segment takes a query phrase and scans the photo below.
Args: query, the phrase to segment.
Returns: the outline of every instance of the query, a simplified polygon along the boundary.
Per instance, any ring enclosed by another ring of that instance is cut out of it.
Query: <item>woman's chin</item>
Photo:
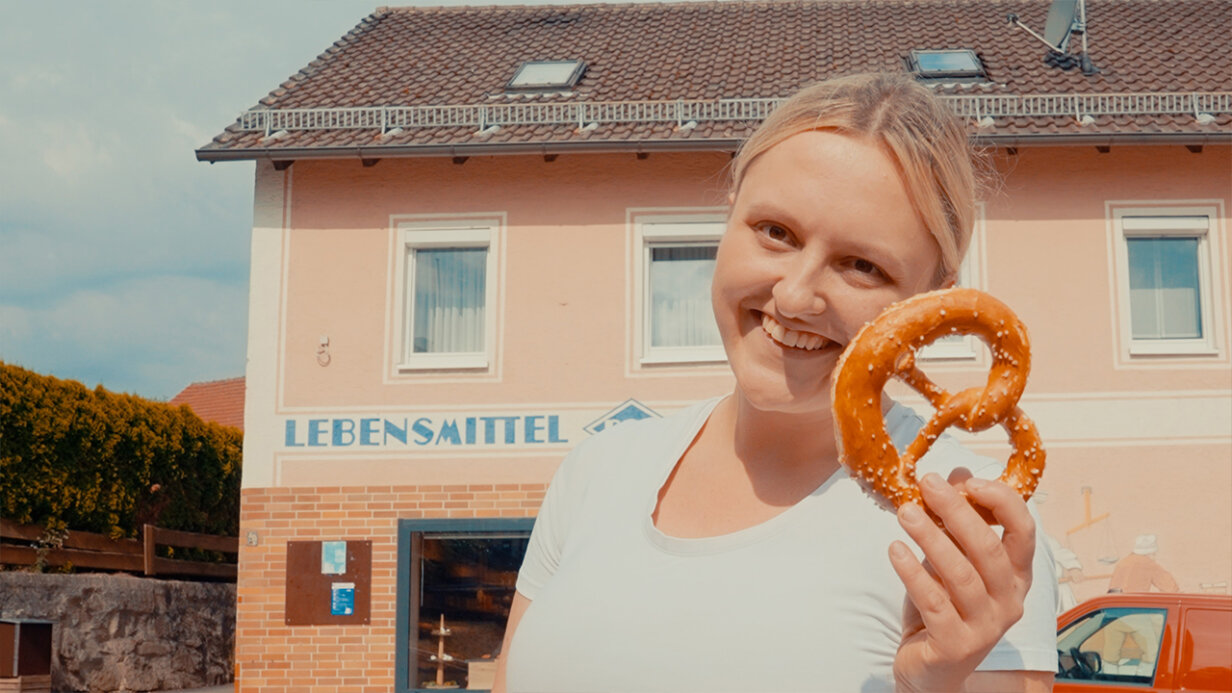
[[[771,383],[745,382],[738,379],[738,389],[742,400],[749,406],[758,411],[797,415],[814,415],[828,413],[831,407],[831,398],[829,377],[818,383],[811,383],[804,387],[793,389],[783,382]]]

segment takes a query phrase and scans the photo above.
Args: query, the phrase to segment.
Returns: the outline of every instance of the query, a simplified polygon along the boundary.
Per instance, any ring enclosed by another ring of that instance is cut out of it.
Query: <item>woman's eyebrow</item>
[[[753,201],[745,210],[743,215],[747,218],[755,218],[760,220],[775,221],[783,223],[793,229],[799,228],[800,223],[788,210],[771,202]]]

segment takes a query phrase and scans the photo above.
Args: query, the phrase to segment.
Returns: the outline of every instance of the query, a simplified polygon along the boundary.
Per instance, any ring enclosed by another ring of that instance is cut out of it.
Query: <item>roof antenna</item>
[[[1063,66],[1076,58],[1084,75],[1091,76],[1098,73],[1099,69],[1093,64],[1089,56],[1087,42],[1087,30],[1085,8],[1085,0],[1053,0],[1050,6],[1043,36],[1020,21],[1018,16],[1012,13],[1007,15],[1008,22],[1021,28],[1050,47],[1049,62]],[[1082,49],[1080,54],[1076,56],[1067,50],[1073,32],[1079,34],[1082,39]]]

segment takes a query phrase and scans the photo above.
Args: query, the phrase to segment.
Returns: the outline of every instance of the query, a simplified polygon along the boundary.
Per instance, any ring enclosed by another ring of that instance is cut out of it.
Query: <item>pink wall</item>
[[[259,166],[258,189],[285,187],[290,197],[258,198],[258,214],[274,218],[273,205],[283,205],[290,226],[282,230],[279,261],[287,267],[277,296],[254,296],[254,301],[277,301],[279,350],[262,356],[279,374],[273,393],[250,410],[249,436],[280,436],[279,417],[289,413],[499,405],[608,406],[633,398],[664,411],[731,389],[731,377],[722,366],[672,367],[648,371],[630,362],[630,209],[720,208],[726,203],[725,154],[679,154],[563,155],[553,163],[534,156],[478,157],[459,165],[446,160],[388,159],[368,168],[355,161],[300,161],[287,174]],[[984,198],[983,287],[1014,306],[1031,330],[1035,365],[1023,407],[1038,420],[1051,456],[1039,503],[1046,530],[1078,551],[1091,576],[1109,572],[1097,559],[1109,546],[1123,556],[1139,532],[1160,535],[1161,557],[1187,590],[1199,590],[1202,583],[1232,582],[1232,413],[1229,300],[1230,252],[1227,211],[1232,188],[1232,147],[1207,147],[1199,154],[1178,146],[1112,147],[1107,154],[1088,147],[1023,149],[995,158],[1002,182]],[[490,375],[390,375],[391,215],[497,213],[506,218],[499,363]],[[1217,355],[1127,362],[1119,356],[1107,205],[1115,201],[1215,204],[1222,212],[1210,234],[1218,241],[1213,290],[1222,298],[1215,324]],[[295,457],[274,483],[246,482],[247,486],[388,483],[541,482],[547,479],[564,449],[534,454],[433,457],[349,456],[344,452]],[[937,380],[954,387],[983,379],[983,366],[959,363],[934,365]],[[1082,518],[1082,487],[1092,486],[1096,514],[1111,513],[1103,525],[1069,535]],[[314,355],[320,335],[330,337],[332,362],[325,368]],[[270,260],[261,266],[254,255],[253,274],[283,271]],[[1096,577],[1079,589],[1094,595],[1107,584]],[[1004,446],[983,438],[974,446],[995,454]]]
[[[626,343],[626,215],[630,207],[716,206],[725,203],[725,188],[720,172],[729,158],[722,155],[655,155],[643,161],[629,156],[563,157],[551,164],[537,157],[474,157],[461,166],[446,160],[387,160],[370,169],[353,162],[300,162],[294,174],[292,260],[287,289],[287,345],[285,404],[292,406],[403,404],[411,402],[520,401],[620,401],[631,395],[624,376]],[[505,212],[508,225],[504,295],[506,328],[502,333],[502,382],[470,384],[453,377],[448,384],[417,383],[410,394],[408,386],[381,386],[390,245],[390,214]],[[712,378],[656,379],[638,383],[639,398],[695,399],[723,391],[729,381],[722,374]],[[317,367],[315,342],[321,334],[338,335],[330,368]]]

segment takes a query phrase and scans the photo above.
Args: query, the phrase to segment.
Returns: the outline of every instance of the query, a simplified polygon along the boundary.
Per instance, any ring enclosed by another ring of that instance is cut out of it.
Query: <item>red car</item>
[[[1232,692],[1232,596],[1170,593],[1107,594],[1082,603],[1058,618],[1058,671],[1053,693],[1096,693],[1119,691],[1143,693],[1173,691],[1200,692]]]

